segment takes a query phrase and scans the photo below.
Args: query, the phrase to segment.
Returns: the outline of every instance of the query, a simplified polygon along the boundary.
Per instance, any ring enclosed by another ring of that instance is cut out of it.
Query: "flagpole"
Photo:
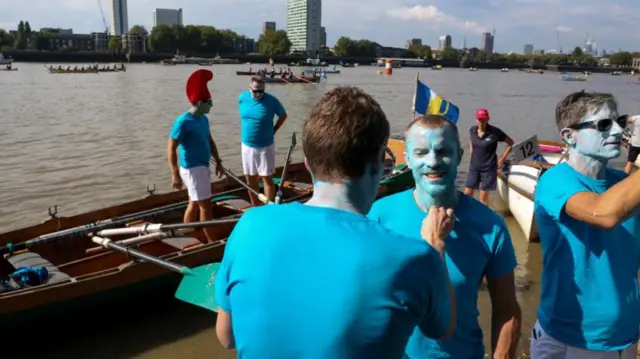
[[[412,117],[411,121],[413,121],[415,119],[416,109],[416,105],[417,89],[419,81],[419,72],[417,72],[414,87],[413,105],[412,112]]]

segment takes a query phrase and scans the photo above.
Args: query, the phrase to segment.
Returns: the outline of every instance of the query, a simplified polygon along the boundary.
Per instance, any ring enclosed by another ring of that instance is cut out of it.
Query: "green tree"
[[[337,56],[341,57],[350,56],[349,51],[350,53],[350,46],[352,46],[353,42],[349,37],[348,37],[343,36],[339,38],[334,46],[334,54]]]
[[[409,53],[419,58],[426,59],[428,60],[432,58],[432,50],[430,46],[426,45],[412,45],[414,44],[410,45],[408,49],[407,49]]]
[[[108,43],[108,50],[112,52],[121,52],[122,50],[122,43],[120,38],[116,37],[111,37]]]
[[[197,26],[191,25],[186,27],[178,25],[171,26],[161,25],[153,28],[149,36],[149,46],[153,51],[163,53],[173,53],[180,52],[214,54],[227,54],[236,52],[253,51],[247,47],[248,39],[244,36],[238,34],[233,31],[224,29],[220,30],[210,26]]]
[[[320,56],[327,57],[334,56],[334,55],[331,50],[331,49],[325,46],[324,46],[320,48]]]
[[[458,50],[452,47],[448,47],[443,49],[440,53],[440,59],[445,60],[454,61],[458,61],[459,59],[459,55]]]
[[[356,42],[356,47],[357,51],[355,56],[370,57],[374,57],[376,53],[376,49],[374,44],[372,41],[365,39],[361,39]]]
[[[375,57],[376,53],[376,46],[372,41],[365,39],[358,40],[354,40],[348,37],[342,36],[344,37],[340,37],[334,46],[334,55],[343,57],[350,56]]]
[[[258,42],[258,48],[260,53],[267,55],[285,54],[289,53],[292,44],[284,30],[267,30],[259,37]]]
[[[610,63],[613,65],[626,66],[630,66],[632,63],[633,58],[631,53],[627,52],[619,52],[614,54],[613,54],[610,59]]]
[[[577,46],[573,49],[572,55],[574,58],[575,59],[581,57],[583,55],[583,51],[581,47]]]
[[[175,37],[173,33],[172,28],[166,25],[160,25],[153,28],[149,37],[150,46],[154,51],[162,53],[175,53],[177,48],[176,41]]]
[[[140,25],[135,25],[131,27],[129,31],[129,34],[143,36],[147,36],[148,34],[148,32],[144,26]]]
[[[7,32],[3,29],[0,29],[0,49],[10,48],[14,46],[15,39],[14,38],[11,34]]]
[[[31,49],[38,50],[43,50],[42,45],[43,47],[44,41],[42,41],[41,36],[39,33],[38,33],[32,33],[30,36],[30,45]]]
[[[28,38],[30,34],[31,36],[32,31],[30,25],[28,21],[27,20],[24,24],[24,33]]]
[[[22,19],[19,23],[17,31],[17,35],[15,43],[15,47],[20,50],[24,50],[26,47],[26,43],[27,43],[25,35],[25,25]]]

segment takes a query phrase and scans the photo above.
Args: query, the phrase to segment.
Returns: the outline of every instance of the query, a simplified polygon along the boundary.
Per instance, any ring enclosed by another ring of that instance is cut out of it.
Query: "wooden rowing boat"
[[[77,74],[75,73],[82,74],[91,73],[95,74],[99,73],[98,69],[93,68],[87,69],[79,69],[75,70],[73,69],[69,70],[65,69],[59,69],[48,67],[47,66],[47,70],[48,70],[50,74]]]
[[[185,190],[161,194],[150,194],[145,198],[69,217],[59,217],[55,216],[40,224],[0,234],[0,246],[15,245],[36,238],[47,239],[46,243],[36,244],[26,251],[17,251],[0,260],[0,276],[5,277],[21,266],[38,267],[45,266],[49,272],[49,280],[44,284],[0,293],[0,334],[3,330],[16,331],[49,320],[59,320],[73,313],[90,313],[92,309],[137,297],[152,298],[156,295],[171,296],[181,277],[161,267],[134,261],[122,253],[106,251],[87,253],[94,246],[88,234],[107,228],[116,228],[138,225],[142,222],[165,223],[181,222],[188,195]],[[191,234],[135,244],[137,250],[189,267],[193,267],[221,260],[226,239],[233,229],[234,224],[224,224],[214,227],[217,241],[208,244],[201,230]],[[214,210],[214,217],[220,219],[240,214],[250,207],[247,191],[235,182],[222,180],[212,183]],[[385,172],[378,195],[383,196],[398,192],[413,186],[413,178],[403,159],[404,141],[392,138],[389,142],[389,147],[397,162],[394,167],[391,155],[387,155]],[[313,189],[311,177],[303,163],[296,163],[288,166],[285,182],[283,186],[283,203],[295,201],[306,201],[312,194]],[[275,170],[275,179],[278,183],[282,172],[282,167]],[[115,241],[123,237],[112,237]]]
[[[524,233],[525,238],[529,241],[536,241],[539,237],[537,227],[535,223],[533,203],[533,198],[538,179],[545,171],[561,161],[564,161],[565,146],[563,143],[551,141],[539,141],[541,152],[544,158],[548,163],[533,161],[526,161],[510,164],[498,170],[497,187],[497,192],[508,207],[513,216],[516,220]]]
[[[0,71],[18,71],[18,69],[16,68],[9,68],[11,69],[5,68],[0,68]]]
[[[283,84],[298,83],[303,83],[301,84],[308,83],[308,84],[315,83],[319,83],[320,81],[320,76],[318,76],[314,78],[300,78],[296,77],[289,79],[284,79],[280,77],[276,76],[272,77],[265,77],[263,78],[265,83]]]

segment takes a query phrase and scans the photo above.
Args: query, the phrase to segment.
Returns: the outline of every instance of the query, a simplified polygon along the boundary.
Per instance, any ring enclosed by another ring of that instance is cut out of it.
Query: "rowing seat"
[[[187,236],[177,236],[175,237],[169,237],[161,240],[162,242],[170,246],[182,251],[192,247],[198,246],[202,244],[198,239]]]
[[[238,210],[243,211],[253,206],[252,205],[251,203],[241,198],[237,197],[238,198],[227,199],[222,201],[216,202],[218,205],[235,210]]]
[[[22,267],[44,267],[47,269],[49,276],[45,284],[48,284],[63,281],[72,278],[37,253],[29,251],[25,252],[7,256],[6,259],[16,270]]]
[[[302,191],[308,191],[313,189],[313,185],[308,183],[298,182],[286,182],[286,186],[284,187],[295,189]]]

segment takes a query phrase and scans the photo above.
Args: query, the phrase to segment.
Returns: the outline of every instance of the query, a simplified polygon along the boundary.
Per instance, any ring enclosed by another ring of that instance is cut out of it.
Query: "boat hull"
[[[292,83],[301,84],[316,84],[320,82],[320,77],[305,79],[299,78],[287,79],[283,79],[279,77],[275,76],[273,77],[265,77],[263,78],[265,83],[274,84],[294,84]]]
[[[533,200],[538,179],[543,171],[563,160],[563,151],[564,146],[562,143],[547,141],[540,141],[541,152],[549,164],[547,165],[541,165],[535,162],[527,162],[520,164],[515,164],[511,165],[508,172],[501,170],[498,171],[497,185],[497,192],[521,228],[527,241],[538,241],[539,235],[534,216],[534,207]]]
[[[0,331],[9,330],[15,332],[22,328],[27,329],[50,320],[59,320],[71,315],[81,315],[86,309],[89,313],[105,305],[114,306],[129,304],[131,300],[140,297],[153,299],[155,295],[172,295],[182,277],[156,265],[131,261],[124,253],[106,251],[82,259],[64,260],[65,253],[82,251],[93,246],[88,237],[75,237],[50,243],[49,251],[62,257],[54,260],[42,254],[64,272],[72,276],[67,280],[0,294],[0,322],[5,323]],[[107,208],[70,217],[55,218],[34,226],[0,234],[0,247],[10,243],[16,244],[40,236],[122,216],[130,215],[151,209],[174,204],[188,200],[185,190],[162,194],[153,194],[142,199]],[[181,250],[169,249],[160,241],[139,244],[139,250],[188,267],[193,267],[221,260],[227,238],[233,229],[233,223],[213,227],[218,241],[206,244],[202,231],[196,232],[193,237],[203,243]],[[389,146],[398,162],[390,175],[381,181],[378,198],[405,190],[413,186],[413,176],[404,162],[404,141],[397,139],[389,139]],[[312,194],[311,177],[303,163],[290,164],[287,172],[284,201],[306,201]],[[238,190],[233,196],[249,199],[243,187],[222,181],[212,183],[213,195]],[[214,217],[219,218],[231,214],[230,210],[225,210],[215,201]],[[282,167],[276,169],[274,178],[278,180],[282,173]],[[290,183],[298,183],[299,189],[291,190]],[[0,271],[9,264],[0,260]],[[176,214],[179,222],[183,213],[177,209]],[[390,158],[387,154],[387,164]]]

